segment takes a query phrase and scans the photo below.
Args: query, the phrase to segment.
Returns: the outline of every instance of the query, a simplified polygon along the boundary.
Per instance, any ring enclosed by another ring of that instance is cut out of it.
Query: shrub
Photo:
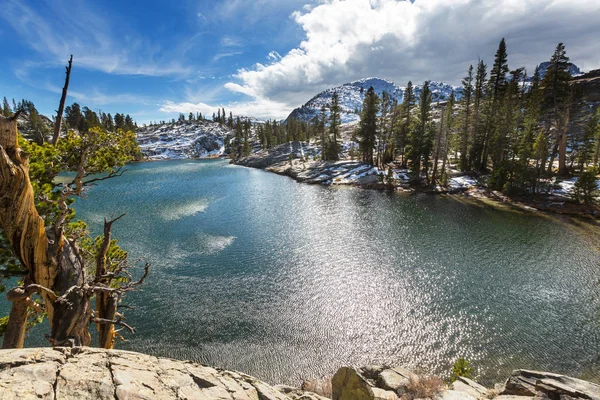
[[[450,381],[452,382],[456,381],[458,377],[472,378],[472,368],[470,362],[465,359],[465,358],[460,357],[454,364],[452,368],[451,376],[450,377]]]
[[[442,379],[436,376],[410,376],[407,393],[402,394],[402,400],[424,399],[428,398],[431,399],[435,398],[435,395],[442,390],[443,383]]]
[[[587,205],[592,204],[597,193],[598,187],[596,176],[598,171],[594,168],[590,168],[581,174],[574,186],[574,194],[575,200],[579,202],[582,201]]]

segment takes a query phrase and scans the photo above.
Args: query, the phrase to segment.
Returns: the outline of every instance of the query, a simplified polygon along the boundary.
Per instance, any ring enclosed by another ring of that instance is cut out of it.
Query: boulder
[[[379,388],[372,388],[374,399],[375,400],[398,400],[399,398],[397,394],[393,391],[384,390]]]
[[[381,372],[387,369],[385,366],[375,365],[367,365],[369,366],[362,367],[360,370],[361,374],[368,379],[377,380]]]
[[[212,368],[194,363],[155,357],[133,352],[86,348],[45,348],[38,349],[0,350],[0,399],[5,400],[20,399],[100,399],[104,400],[155,399],[218,400],[326,400],[312,393],[293,392],[289,395],[251,376],[236,372]]]
[[[481,399],[486,398],[487,392],[488,394],[488,389],[479,384],[472,380],[464,377],[458,377],[456,381],[452,385],[453,390],[462,392],[470,395],[476,398]]]
[[[495,397],[494,396],[494,400],[533,400],[533,397],[526,396],[506,395],[500,395]]]
[[[460,391],[450,390],[442,390],[435,396],[436,400],[476,400],[477,398],[466,393]]]
[[[377,382],[377,386],[382,389],[389,390],[393,391],[399,394],[402,394],[406,392],[410,383],[410,374],[407,370],[403,375],[394,369],[386,369],[381,372],[378,377]]]
[[[515,370],[505,383],[504,390],[499,394],[503,395],[534,396],[541,392],[548,394],[551,397],[559,397],[565,395],[573,398],[577,398],[593,400],[600,400],[600,385],[563,375],[545,372],[525,370]]]
[[[337,371],[332,380],[332,400],[374,400],[374,395],[373,390],[365,378],[355,370],[349,367],[342,367]]]

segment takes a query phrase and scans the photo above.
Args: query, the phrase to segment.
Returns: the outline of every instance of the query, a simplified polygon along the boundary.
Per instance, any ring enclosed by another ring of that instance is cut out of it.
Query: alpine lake
[[[354,188],[307,185],[264,171],[230,165],[226,160],[186,161],[132,163],[123,176],[97,183],[75,206],[79,217],[89,223],[94,235],[100,234],[103,219],[127,214],[114,225],[113,234],[139,266],[133,275],[140,276],[144,261],[151,264],[150,275],[140,291],[128,294],[123,303],[136,308],[125,311],[128,323],[136,328],[136,333],[121,332],[128,342],[118,342],[116,347],[167,357],[190,360],[251,374],[271,383],[299,384],[299,380],[333,374],[339,366],[377,364],[400,365],[445,377],[458,357],[469,359],[479,382],[490,384],[505,379],[514,368],[547,370],[600,381],[600,253],[598,236],[581,221],[497,209],[456,197],[379,192]],[[47,323],[36,326],[28,335],[26,346],[47,345],[43,336],[49,329]],[[7,310],[6,300],[2,300],[2,312]]]

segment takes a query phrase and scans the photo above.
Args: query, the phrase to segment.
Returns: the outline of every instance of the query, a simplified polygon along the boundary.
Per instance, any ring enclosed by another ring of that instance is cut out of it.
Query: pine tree
[[[396,146],[401,155],[401,164],[404,169],[406,165],[405,149],[410,128],[412,124],[412,112],[416,104],[416,100],[412,82],[409,81],[403,95],[403,101],[401,106],[400,117],[398,122],[399,126],[397,130]]]
[[[482,104],[484,100],[485,90],[485,82],[487,78],[487,67],[483,60],[479,60],[476,74],[474,92],[474,105],[473,112],[474,122],[473,120],[472,146],[470,152],[468,169],[476,168],[482,170],[482,165],[481,158],[482,158],[485,136],[481,124]]]
[[[13,116],[10,106],[6,97],[4,97],[3,100],[3,108],[2,113],[6,118]]]
[[[579,169],[583,172],[586,164],[592,161],[595,167],[597,160],[594,158],[597,156],[598,136],[598,129],[600,122],[598,113],[593,113],[584,130],[582,139],[573,150],[577,153],[577,161],[579,165]]]
[[[507,49],[505,39],[502,37],[494,59],[494,63],[490,72],[490,79],[488,83],[492,99],[499,100],[502,96],[507,87],[507,75],[509,71],[507,60]]]
[[[243,133],[243,129],[241,121],[239,117],[237,117],[235,125],[235,131],[236,153],[236,158],[239,159],[241,158],[243,153],[243,149],[242,140],[244,135]]]
[[[246,119],[243,124],[243,128],[244,148],[243,146],[244,152],[244,157],[248,157],[250,153],[250,142],[251,122],[247,119]]]
[[[431,108],[432,94],[429,87],[429,81],[425,81],[422,88],[419,101],[417,118],[409,132],[408,139],[407,156],[411,163],[411,170],[415,180],[419,181],[421,176],[422,164],[425,171],[427,184],[429,182],[428,170],[429,164],[429,159],[433,145],[434,127],[432,123],[431,116],[432,106]]]
[[[471,126],[471,106],[474,88],[473,87],[473,67],[471,64],[469,67],[467,76],[462,81],[463,92],[464,114],[463,128],[462,130],[460,140],[460,169],[465,172],[468,168],[468,148]]]
[[[588,205],[592,204],[597,196],[598,189],[597,176],[598,171],[594,168],[591,168],[586,171],[582,173],[577,181],[574,186],[574,196],[577,201],[582,201],[583,199],[584,204]]]
[[[360,141],[359,146],[362,153],[362,161],[373,166],[374,162],[373,152],[375,147],[378,127],[377,115],[379,110],[379,99],[372,86],[368,90],[363,102],[361,117],[359,125],[359,131]]]
[[[318,121],[317,120],[318,126],[318,131],[320,134],[321,139],[320,140],[321,159],[326,161],[327,157],[328,142],[326,136],[326,108],[323,104],[320,111],[320,116],[317,117]]]
[[[341,123],[340,114],[339,98],[338,93],[334,91],[331,102],[329,105],[329,138],[330,136],[329,144],[327,147],[327,159],[330,160],[335,161],[339,160],[339,151],[338,138],[340,134],[340,127]]]
[[[599,107],[596,111],[595,116],[593,116],[593,120],[594,118],[596,122],[595,133],[595,148],[593,160],[593,164],[595,167],[599,167],[600,165],[598,164],[600,160],[600,109]]]
[[[566,158],[567,144],[567,128],[570,118],[570,113],[573,100],[573,94],[568,83],[572,79],[569,69],[569,59],[566,55],[565,45],[559,42],[550,60],[550,65],[542,82],[544,88],[546,100],[545,103],[546,118],[549,123],[546,128],[555,132],[553,149],[551,155],[551,161],[547,171],[551,173],[552,165],[557,151],[559,156],[559,174],[563,175],[567,174]]]
[[[495,56],[488,83],[488,92],[490,97],[487,106],[485,136],[483,146],[483,153],[481,165],[481,169],[484,170],[487,168],[488,158],[490,147],[490,142],[501,137],[502,133],[497,131],[502,124],[502,113],[500,110],[507,88],[507,75],[509,71],[507,60],[507,51],[505,39],[502,38]]]
[[[394,109],[395,107],[394,103],[390,95],[384,91],[381,98],[380,117],[380,124],[377,147],[377,163],[378,167],[383,167],[384,164],[391,162],[394,158],[394,147],[392,139]]]

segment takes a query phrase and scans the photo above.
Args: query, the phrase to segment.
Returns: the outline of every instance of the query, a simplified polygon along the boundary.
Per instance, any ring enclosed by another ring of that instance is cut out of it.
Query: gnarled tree
[[[127,254],[119,249],[110,237],[110,230],[114,220],[105,221],[104,235],[85,246],[86,228],[82,222],[71,223],[75,213],[69,207],[71,197],[80,195],[87,184],[121,174],[120,167],[134,156],[136,150],[135,135],[131,132],[106,132],[96,127],[83,134],[71,132],[55,147],[48,144],[41,146],[23,141],[19,143],[17,120],[20,112],[9,118],[0,117],[0,227],[25,272],[22,285],[9,291],[7,297],[13,303],[4,335],[3,348],[17,348],[23,346],[29,312],[46,312],[50,325],[48,339],[52,345],[90,345],[91,340],[88,328],[89,323],[97,323],[100,330],[100,347],[113,347],[115,334],[114,325],[121,325],[132,330],[117,313],[116,306],[122,295],[143,281],[148,271],[148,265],[140,282],[133,283],[127,273]],[[52,183],[60,170],[77,171],[72,182],[57,187]],[[32,154],[37,158],[33,173],[44,177],[31,182],[30,158]],[[89,300],[98,294],[96,312],[91,308]],[[90,264],[95,264],[95,277],[87,276]],[[88,175],[105,172],[105,177],[90,179]],[[111,250],[119,254],[115,262],[108,256]],[[34,293],[41,297],[41,304],[32,300]],[[20,147],[28,148],[29,154]]]

